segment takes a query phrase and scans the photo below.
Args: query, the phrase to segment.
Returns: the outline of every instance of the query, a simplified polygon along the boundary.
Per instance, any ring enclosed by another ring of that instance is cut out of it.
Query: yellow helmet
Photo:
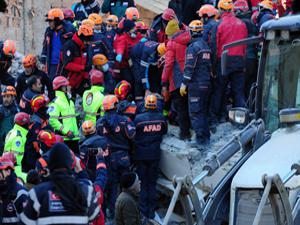
[[[218,4],[218,9],[220,10],[231,11],[234,7],[233,1],[231,0],[220,0]]]
[[[94,29],[95,24],[93,20],[89,19],[84,19],[81,23],[81,25],[85,25],[93,29]]]
[[[265,0],[259,3],[259,7],[266,9],[273,10],[273,2],[269,0]]]
[[[102,17],[98,14],[97,13],[93,13],[89,15],[88,19],[89,19],[93,21],[95,25],[101,25],[103,21]]]
[[[193,32],[196,32],[197,33],[203,30],[203,25],[202,21],[198,20],[194,20],[192,21],[191,21],[189,25],[189,29]]]
[[[160,43],[157,47],[157,51],[160,56],[163,56],[166,52],[167,51],[165,43]]]

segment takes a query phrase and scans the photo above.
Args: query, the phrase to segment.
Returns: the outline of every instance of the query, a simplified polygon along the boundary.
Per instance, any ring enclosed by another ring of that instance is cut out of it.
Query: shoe
[[[211,124],[209,127],[211,133],[213,133],[213,134],[217,132],[217,125],[215,124]]]
[[[184,134],[180,133],[179,135],[179,139],[185,141],[190,141],[191,139],[191,134],[190,133],[186,134]]]

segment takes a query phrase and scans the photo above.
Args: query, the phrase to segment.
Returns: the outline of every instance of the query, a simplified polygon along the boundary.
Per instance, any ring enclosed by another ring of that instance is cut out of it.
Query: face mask
[[[72,94],[68,92],[67,91],[67,96],[70,101],[72,98]]]
[[[136,33],[132,33],[130,34],[131,38],[135,39],[137,36],[137,34]]]
[[[103,65],[102,68],[103,72],[107,72],[109,69],[109,65],[107,64]]]

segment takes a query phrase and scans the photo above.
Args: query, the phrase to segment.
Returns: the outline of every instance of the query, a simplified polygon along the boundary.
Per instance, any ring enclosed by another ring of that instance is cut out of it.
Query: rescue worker
[[[100,5],[98,1],[96,0],[81,0],[81,2],[75,3],[72,5],[71,9],[74,11],[75,15],[75,20],[77,21],[81,21],[88,18],[88,16],[92,13],[97,13],[97,15],[100,11]]]
[[[107,138],[107,143],[109,147],[109,154],[108,163],[109,167],[108,186],[110,187],[108,191],[110,196],[108,208],[112,217],[114,217],[114,209],[116,200],[118,193],[118,187],[120,182],[120,178],[123,173],[129,171],[130,162],[129,153],[131,151],[132,141],[135,135],[135,127],[132,121],[128,118],[117,113],[117,106],[118,100],[116,96],[112,95],[106,95],[103,100],[103,108],[105,112],[105,115],[97,121],[97,130],[98,134]]]
[[[54,94],[51,81],[45,72],[42,71],[38,69],[36,64],[37,60],[35,56],[31,54],[28,54],[23,58],[22,63],[24,70],[24,72],[19,75],[16,82],[17,99],[20,100],[23,94],[28,87],[27,80],[33,75],[41,79],[42,87],[41,93],[45,93],[45,87],[47,88],[48,96],[51,100],[52,99],[54,98]]]
[[[82,95],[85,89],[89,88],[88,80],[89,72],[92,68],[92,48],[88,43],[92,41],[93,37],[93,29],[85,25],[81,25],[78,31],[74,34],[72,39],[65,44],[62,49],[62,62],[61,69],[63,70],[63,74],[67,76],[69,80],[72,91],[72,95],[75,99],[76,94]]]
[[[96,128],[95,124],[97,124],[89,120],[83,122],[82,127],[82,132],[84,136],[84,140],[80,143],[80,159],[87,165],[87,169],[89,173],[91,179],[93,182],[96,178],[97,161],[96,157],[99,152],[100,151],[105,152],[107,149],[107,141],[105,137],[101,136],[96,133]]]
[[[274,19],[275,17],[273,9],[273,2],[270,0],[264,0],[259,3],[259,13],[257,17],[257,25],[259,30],[262,25],[262,24],[269,20]]]
[[[189,32],[184,30],[180,30],[179,25],[177,20],[173,19],[174,20],[169,21],[166,29],[166,34],[168,35],[169,39],[167,46],[167,50],[165,56],[165,64],[162,76],[162,96],[164,96],[165,102],[167,102],[169,93],[170,91],[175,110],[178,115],[178,121],[180,129],[180,133],[179,135],[181,140],[189,140],[191,136],[190,131],[190,125],[188,111],[188,101],[187,96],[182,97],[179,92],[180,86],[183,80],[183,74],[185,59],[185,54],[187,46],[191,38]],[[169,91],[167,89],[167,85],[169,85]]]
[[[151,25],[150,32],[150,39],[159,43],[166,43],[167,41],[167,36],[165,33],[165,29],[167,25],[168,22],[173,19],[176,19],[176,15],[173,9],[168,8],[164,10],[162,14],[155,17]]]
[[[28,131],[30,123],[30,115],[26,113],[22,112],[15,114],[14,121],[14,125],[7,135],[5,141],[4,152],[12,152],[16,155],[17,161],[17,166],[15,167],[15,171],[18,177],[21,177],[25,182],[26,180],[26,174],[22,172],[21,163],[22,161],[25,148],[25,145],[27,138]]]
[[[79,132],[76,118],[76,114],[74,102],[70,99],[69,94],[67,90],[67,87],[69,84],[68,80],[65,77],[59,76],[53,80],[53,89],[55,90],[55,94],[56,98],[49,104],[49,108],[48,112],[50,117],[49,119],[49,123],[54,130],[56,132],[64,137],[65,142],[75,154],[79,154],[78,139],[79,141]]]
[[[42,86],[41,78],[36,76],[32,76],[27,80],[26,84],[28,85],[26,90],[24,92],[20,101],[19,105],[20,111],[25,112],[31,115],[33,113],[31,108],[31,104],[30,103],[33,98],[37,95],[38,95],[42,94],[42,90],[43,84]]]
[[[14,166],[13,162],[5,158],[1,157],[0,160],[0,190],[1,212],[0,223],[4,225],[8,224],[12,225],[16,225],[20,224],[20,215],[26,202],[28,193],[24,187],[17,182],[17,177],[14,171]]]
[[[9,68],[10,68],[12,64],[12,60],[14,57],[16,50],[16,46],[14,41],[10,40],[7,40],[3,42],[0,42],[0,75],[1,73],[0,79],[0,83],[3,85],[14,86],[15,82],[15,79],[7,72]]]
[[[60,57],[60,52],[62,47],[66,41],[72,38],[73,34],[76,30],[72,25],[64,20],[64,15],[62,10],[58,8],[53,8],[48,12],[46,21],[49,23],[49,27],[46,29],[44,37],[43,47],[41,61],[44,66],[44,70],[48,72],[48,76],[52,81],[58,72],[58,68]]]
[[[107,94],[112,94],[114,93],[114,89],[116,85],[116,81],[117,79],[115,74],[106,56],[102,54],[98,54],[93,57],[93,64],[95,68],[96,69],[100,71],[104,74],[104,86],[105,88],[104,93]]]
[[[137,107],[135,103],[132,99],[131,89],[132,90],[130,83],[124,80],[123,80],[117,84],[114,92],[116,97],[118,98],[117,111],[119,114],[124,115],[128,117],[132,120],[134,119],[136,113]]]
[[[77,181],[73,175],[72,177],[72,165],[74,161],[72,157],[70,149],[64,143],[57,143],[52,148],[49,155],[49,167],[51,176],[49,181],[40,184],[34,187],[29,193],[29,199],[20,217],[22,222],[27,225],[34,223],[39,224],[41,220],[46,224],[52,224],[54,220],[58,224],[88,224],[94,220],[99,215],[100,209],[97,203],[98,200],[93,187],[87,182],[85,183]]]
[[[0,107],[0,155],[2,155],[4,148],[5,138],[8,132],[13,128],[14,124],[14,117],[18,110],[17,106],[15,102],[16,92],[14,87],[12,86],[6,86],[2,92],[1,94],[3,99],[3,103]]]
[[[52,129],[50,125],[49,124],[49,116],[47,113],[48,106],[49,100],[46,96],[42,95],[36,95],[31,101],[31,106],[33,113],[33,114],[30,119],[31,120],[30,122],[29,131],[27,135],[27,141],[26,141],[24,154],[22,162],[22,168],[24,172],[28,172],[30,170],[35,168],[36,161],[40,156],[39,150],[40,150],[38,143],[37,137],[40,131],[43,130],[50,130]]]
[[[106,39],[110,53],[111,54],[115,53],[114,52],[114,48],[113,45],[114,39],[116,35],[116,31],[118,26],[118,17],[115,15],[109,15],[106,20],[105,29],[106,29],[105,34],[106,35]]]
[[[156,182],[158,177],[159,171],[159,164],[161,152],[160,145],[162,141],[163,135],[167,133],[168,127],[167,121],[161,112],[157,111],[157,97],[152,94],[145,97],[145,104],[144,104],[146,111],[143,113],[137,115],[134,121],[136,128],[136,133],[134,141],[135,149],[134,158],[138,174],[140,178],[141,182],[140,205],[141,211],[145,217],[150,219],[154,219],[155,215],[156,203],[156,195],[157,197],[156,188]]]
[[[213,57],[213,77],[214,75],[213,84],[213,91],[210,104],[210,125],[213,132],[215,132],[217,123],[226,121],[227,111],[225,102],[227,100],[225,95],[229,81],[231,85],[231,90],[233,94],[234,102],[234,107],[245,107],[244,85],[245,79],[245,66],[246,46],[241,45],[234,48],[229,48],[228,50],[227,65],[223,74],[221,70],[221,57],[223,50],[223,46],[225,45],[248,37],[248,33],[246,25],[239,19],[235,17],[232,11],[234,7],[232,0],[219,0],[218,7],[221,13],[221,19],[217,26],[215,26],[212,32],[212,43],[211,41]]]
[[[96,124],[97,119],[102,115],[103,116],[102,102],[104,97],[104,89],[103,85],[104,81],[104,76],[102,72],[94,69],[93,68],[90,72],[91,89],[90,90],[86,90],[83,95],[83,100],[82,104],[84,113],[85,114],[84,119],[85,121],[89,120]]]
[[[120,19],[125,16],[125,12],[128,7],[135,7],[135,3],[134,0],[104,0],[104,1],[101,8],[101,12],[105,14],[109,13],[111,15],[115,15]]]
[[[189,25],[190,30],[192,37],[192,39],[187,48],[186,53],[186,60],[184,70],[184,76],[183,81],[180,88],[180,95],[185,96],[188,92],[188,99],[189,113],[191,124],[196,134],[196,138],[195,147],[208,144],[210,139],[210,133],[208,121],[208,101],[210,90],[210,79],[212,70],[211,57],[211,52],[209,48],[202,35],[204,28],[203,23],[199,20],[193,20]]]
[[[214,6],[209,4],[205,4],[199,9],[198,14],[201,19],[201,20],[204,25],[204,29],[202,37],[208,43],[210,42],[212,29],[217,24],[216,17],[218,15],[218,11]]]
[[[64,20],[70,22],[72,25],[73,23],[75,18],[75,14],[72,9],[66,8],[64,10],[63,8]]]

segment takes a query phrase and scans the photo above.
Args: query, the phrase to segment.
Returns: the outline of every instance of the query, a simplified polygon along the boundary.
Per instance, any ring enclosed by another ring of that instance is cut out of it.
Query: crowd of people
[[[288,16],[293,13],[291,0],[283,7],[279,7],[271,1],[220,0],[215,8],[212,4],[201,5],[194,14],[196,18],[185,17],[178,7],[179,1],[170,1],[169,8],[154,18],[150,27],[141,20],[139,11],[132,0],[105,0],[101,7],[96,0],[82,0],[70,9],[53,8],[45,15],[48,26],[45,32],[42,53],[39,57],[27,53],[22,62],[25,72],[13,76],[8,72],[16,51],[15,41],[9,40],[0,43],[0,79],[3,87],[0,110],[0,218],[2,224],[92,224],[103,225],[106,221],[114,219],[116,225],[127,225],[150,224],[154,218],[157,200],[156,183],[159,175],[160,147],[163,137],[168,132],[168,123],[179,126],[179,138],[200,150],[209,145],[211,135],[215,134],[218,124],[226,122],[228,104],[238,107],[245,107],[251,86],[256,80],[256,72],[260,47],[253,45],[229,48],[226,70],[221,70],[221,57],[224,45],[239,40],[258,35],[263,23],[278,16]],[[192,140],[191,130],[195,131],[195,139]],[[108,15],[101,17],[100,11]]]

